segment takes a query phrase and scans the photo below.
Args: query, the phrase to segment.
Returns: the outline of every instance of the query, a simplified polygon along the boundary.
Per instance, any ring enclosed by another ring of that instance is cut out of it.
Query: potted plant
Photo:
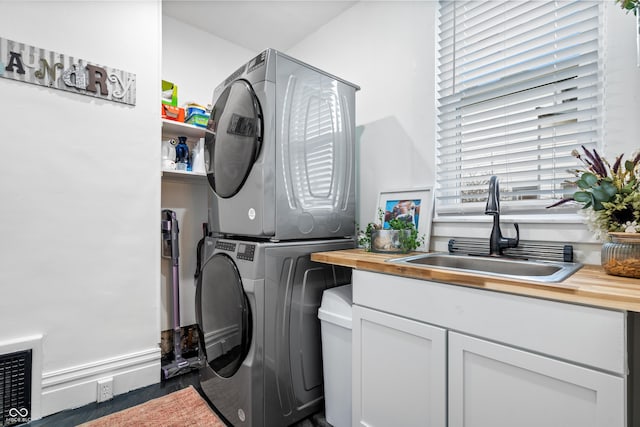
[[[358,244],[367,251],[385,253],[407,253],[417,249],[420,245],[424,243],[425,237],[418,235],[418,232],[413,222],[404,220],[400,218],[393,218],[386,221],[387,228],[383,227],[385,223],[384,212],[381,208],[378,211],[378,222],[370,222],[364,231],[358,229]]]
[[[554,207],[570,202],[582,205],[580,212],[584,217],[587,226],[599,240],[606,242],[602,251],[602,265],[607,273],[629,277],[640,277],[640,153],[634,155],[631,160],[623,161],[624,154],[619,155],[612,165],[594,149],[590,151],[583,146],[584,156],[575,149],[571,154],[583,163],[583,167],[572,171],[578,180],[572,182],[579,188],[570,196],[562,199],[549,207]]]

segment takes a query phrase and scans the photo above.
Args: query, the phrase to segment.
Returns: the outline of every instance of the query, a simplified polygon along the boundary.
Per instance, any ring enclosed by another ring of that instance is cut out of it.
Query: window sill
[[[501,223],[536,224],[584,224],[583,218],[577,214],[549,214],[547,215],[501,215],[500,220]],[[442,215],[433,217],[433,223],[487,223],[493,220],[491,215],[450,215]]]

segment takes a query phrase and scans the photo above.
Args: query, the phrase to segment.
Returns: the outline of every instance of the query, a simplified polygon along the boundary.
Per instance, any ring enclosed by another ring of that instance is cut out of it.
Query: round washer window
[[[233,376],[237,371],[248,353],[251,342],[251,327],[252,321],[248,300],[243,288],[241,278],[234,261],[227,254],[219,253],[214,255],[204,264],[198,284],[197,295],[198,322],[203,336],[201,340],[204,344],[204,348],[209,366],[219,375],[226,378]]]
[[[250,84],[245,80],[240,79],[235,81],[226,88],[217,100],[211,114],[208,128],[212,133],[206,139],[205,143],[209,156],[207,176],[212,187],[219,197],[228,198],[236,194],[242,187],[261,148],[263,126],[261,108],[254,91]]]

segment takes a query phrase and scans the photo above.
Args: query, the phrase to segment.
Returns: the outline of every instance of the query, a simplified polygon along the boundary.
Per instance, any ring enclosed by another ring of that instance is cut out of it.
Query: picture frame
[[[433,187],[422,187],[418,188],[391,190],[386,190],[379,193],[377,208],[374,218],[380,218],[378,213],[381,209],[384,212],[382,222],[383,229],[388,227],[388,223],[389,219],[401,217],[409,218],[416,226],[419,236],[424,236],[424,243],[417,249],[421,251],[429,251],[432,222],[434,201],[433,196]]]

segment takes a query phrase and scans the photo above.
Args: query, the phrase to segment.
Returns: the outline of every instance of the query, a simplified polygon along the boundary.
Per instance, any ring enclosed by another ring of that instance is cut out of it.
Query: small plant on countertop
[[[414,223],[410,221],[395,218],[388,221],[390,229],[395,230],[409,230],[410,234],[408,237],[400,239],[400,244],[403,252],[409,252],[417,249],[420,245],[424,243],[425,237],[419,235]]]
[[[403,252],[409,252],[418,248],[425,240],[425,236],[419,236],[416,228],[413,222],[395,218],[389,220],[387,230],[410,230],[409,236],[400,239],[401,248]],[[372,232],[385,229],[383,228],[385,213],[382,209],[378,209],[378,222],[370,222],[364,231],[358,229],[358,243],[359,247],[363,247],[366,251],[371,251],[371,240]]]

